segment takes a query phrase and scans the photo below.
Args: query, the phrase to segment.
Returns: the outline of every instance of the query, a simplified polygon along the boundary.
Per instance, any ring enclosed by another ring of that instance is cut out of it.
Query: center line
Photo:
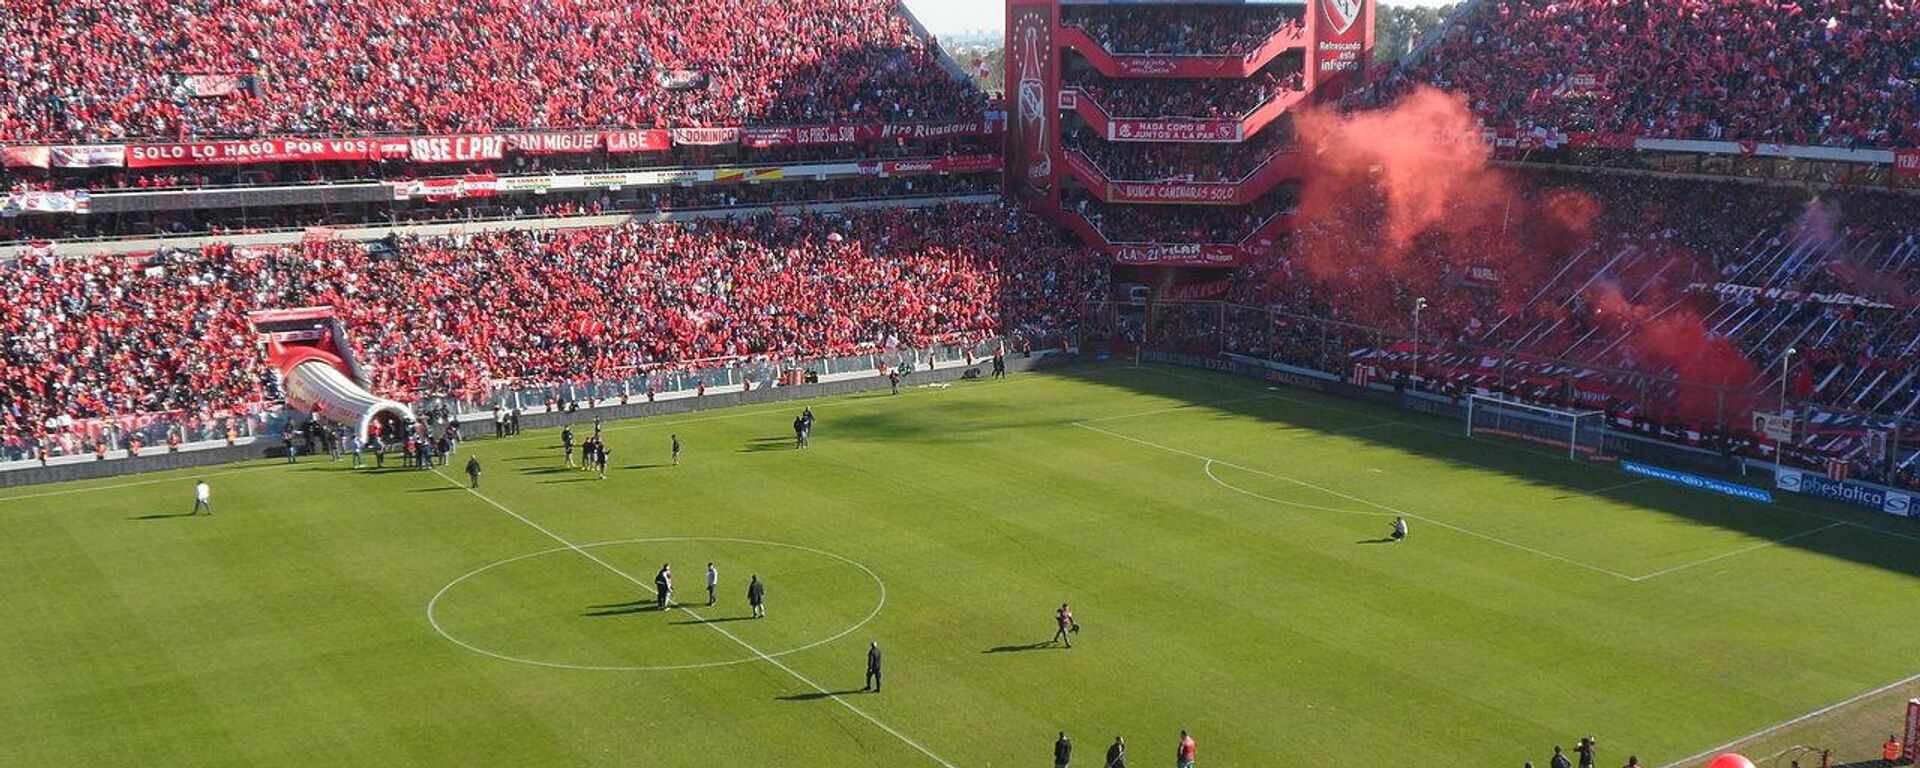
[[[953,764],[916,741],[790,667],[777,658],[771,657],[718,624],[709,623],[699,614],[691,609],[681,607],[687,614],[761,659],[769,663],[905,744],[911,747],[945,768],[956,768]],[[462,486],[436,468],[433,472],[451,485],[464,490],[495,508],[545,535],[610,572],[654,594],[652,585],[618,568],[571,541],[521,515],[471,487]]]

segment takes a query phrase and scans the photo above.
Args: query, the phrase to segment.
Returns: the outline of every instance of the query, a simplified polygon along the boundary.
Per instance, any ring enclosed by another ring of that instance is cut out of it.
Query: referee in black
[[[862,691],[880,692],[882,681],[882,652],[876,641],[872,641],[867,656],[866,684]]]

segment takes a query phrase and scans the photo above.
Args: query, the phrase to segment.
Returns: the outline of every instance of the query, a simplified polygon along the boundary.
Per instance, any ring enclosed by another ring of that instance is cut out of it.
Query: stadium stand
[[[1605,0],[1488,0],[1474,4],[1399,85],[1421,82],[1468,93],[1476,111],[1491,124],[1659,138],[1748,140],[1828,146],[1913,146],[1920,137],[1920,99],[1914,82],[1920,67],[1920,30],[1909,7],[1879,0],[1691,0],[1663,3],[1622,3]]]
[[[80,436],[88,420],[130,418],[161,412],[199,414],[203,423],[277,395],[245,325],[247,311],[330,303],[349,321],[379,389],[397,396],[481,395],[505,381],[576,381],[652,364],[730,356],[822,354],[956,337],[981,338],[1008,331],[1042,334],[1071,320],[1079,303],[1105,293],[1101,262],[1083,249],[1060,244],[1049,229],[1000,205],[885,210],[541,232],[523,230],[366,244],[338,240],[259,248],[209,247],[196,252],[168,251],[140,261],[114,257],[23,259],[0,266],[0,286],[22,311],[0,314],[0,425],[8,458],[25,458],[44,445],[54,454],[93,451]]]
[[[1283,125],[1275,125],[1242,143],[1230,144],[1127,143],[1104,141],[1097,132],[1084,127],[1062,136],[1066,150],[1083,153],[1108,179],[1134,181],[1176,180],[1202,182],[1240,182],[1272,156],[1292,149],[1292,138]]]
[[[1167,80],[1105,77],[1081,59],[1068,57],[1063,80],[1067,87],[1081,90],[1110,115],[1117,118],[1179,117],[1184,118],[1237,118],[1248,114],[1285,91],[1301,91],[1304,87],[1303,62],[1291,57],[1277,59],[1252,77],[1243,79]]]
[[[510,128],[717,126],[869,120],[892,121],[980,115],[985,97],[941,69],[895,4],[878,0],[834,0],[599,3],[576,0],[440,3],[417,0],[373,0],[344,4],[236,0],[143,2],[23,0],[0,16],[0,139],[46,141],[411,133],[444,134]]]
[[[1250,54],[1283,30],[1302,28],[1304,6],[1258,6],[1209,8],[1207,13],[1199,14],[1189,8],[1088,5],[1062,6],[1062,23],[1083,30],[1110,53],[1122,55],[1225,56]]]
[[[1293,259],[1278,259],[1241,271],[1230,300],[1299,317],[1299,321],[1232,329],[1226,346],[1265,357],[1342,373],[1358,362],[1421,388],[1444,392],[1495,391],[1536,402],[1607,409],[1615,427],[1678,442],[1770,460],[1772,448],[1753,436],[1747,412],[1773,409],[1781,390],[1780,361],[1789,347],[1798,350],[1786,384],[1786,400],[1807,429],[1788,449],[1787,459],[1802,466],[1827,469],[1829,460],[1848,462],[1853,476],[1915,487],[1920,478],[1920,454],[1898,447],[1893,462],[1882,461],[1869,433],[1890,431],[1920,404],[1920,228],[1910,218],[1911,200],[1893,195],[1826,195],[1795,188],[1754,188],[1623,175],[1531,174],[1535,185],[1578,188],[1602,203],[1590,245],[1529,272],[1511,254],[1550,248],[1525,230],[1485,246],[1485,271],[1465,268],[1434,242],[1413,249],[1407,274],[1429,276],[1416,282],[1375,269],[1336,280],[1317,279]],[[1733,383],[1722,402],[1719,391],[1671,381],[1673,361],[1636,353],[1630,337],[1648,332],[1654,320],[1684,308],[1698,315],[1708,336],[1730,342],[1748,360],[1746,380]],[[1404,319],[1416,295],[1430,298],[1418,351],[1407,337]],[[1601,295],[1609,286],[1651,312],[1625,322]],[[1378,247],[1370,234],[1318,231],[1307,234],[1358,249]],[[1416,355],[1424,360],[1418,378],[1411,377]]]

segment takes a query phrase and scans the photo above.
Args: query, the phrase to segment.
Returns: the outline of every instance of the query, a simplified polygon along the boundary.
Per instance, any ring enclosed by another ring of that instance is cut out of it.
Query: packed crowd
[[[948,175],[927,174],[886,178],[845,177],[823,181],[800,180],[758,184],[721,183],[692,186],[565,191],[539,196],[520,195],[437,202],[420,200],[365,203],[262,205],[244,209],[187,208],[108,216],[25,216],[0,219],[0,244],[41,241],[71,242],[75,238],[103,238],[218,236],[296,231],[312,228],[356,228],[419,224],[704,210],[725,208],[995,193],[998,177],[988,173]]]
[[[1920,408],[1920,234],[1905,197],[1866,194],[1814,197],[1804,191],[1625,176],[1531,174],[1535,189],[1577,189],[1599,204],[1588,234],[1576,239],[1542,226],[1516,225],[1475,242],[1472,260],[1439,239],[1421,240],[1397,267],[1369,260],[1369,268],[1331,275],[1293,259],[1275,259],[1242,271],[1229,300],[1278,310],[1299,319],[1275,323],[1263,315],[1228,339],[1229,347],[1343,375],[1357,363],[1442,391],[1492,390],[1544,403],[1609,410],[1614,426],[1770,460],[1774,448],[1751,434],[1750,412],[1777,410],[1782,391],[1805,431],[1785,451],[1797,464],[1822,470],[1830,459],[1849,463],[1854,476],[1914,486],[1920,479],[1920,446],[1875,442]],[[1369,233],[1327,229],[1310,219],[1293,238],[1320,240],[1356,254],[1380,247]],[[1427,298],[1418,348],[1410,340],[1411,307]],[[1920,421],[1901,428],[1920,438]]]
[[[1258,134],[1244,142],[1232,144],[1200,143],[1114,142],[1104,140],[1096,131],[1083,127],[1062,135],[1063,146],[1069,151],[1082,153],[1110,181],[1153,181],[1176,180],[1202,182],[1238,182],[1245,179],[1272,158],[1293,148],[1286,121],[1282,120],[1268,126]]]
[[[942,157],[998,153],[998,136],[971,136],[932,140],[880,140],[851,144],[761,148],[679,145],[662,152],[627,155],[602,152],[540,155],[515,152],[500,160],[452,164],[363,161],[272,163],[226,166],[147,169],[56,169],[8,168],[0,177],[0,192],[86,190],[97,191],[198,189],[205,188],[321,185],[386,180],[404,180],[465,174],[528,175],[547,173],[608,172],[631,170]]]
[[[1282,31],[1305,32],[1301,6],[1210,6],[1202,12],[1183,6],[1085,5],[1063,5],[1062,24],[1083,30],[1109,52],[1118,55],[1224,56],[1247,56]]]
[[[276,0],[19,0],[0,15],[0,140],[88,140],[293,134],[448,133],[506,128],[745,124],[932,119],[982,113],[983,95],[938,67],[937,54],[888,0],[831,0],[602,3],[589,0],[543,0],[434,3],[417,0],[369,0],[351,3],[283,2]]]
[[[1238,244],[1267,225],[1276,217],[1295,211],[1298,191],[1290,183],[1277,187],[1252,203],[1242,206],[1206,206],[1104,203],[1078,187],[1070,188],[1063,196],[1064,203],[1082,216],[1111,243],[1181,243]]]
[[[1491,0],[1474,5],[1401,83],[1425,82],[1468,93],[1477,112],[1492,124],[1668,138],[1754,140],[1839,146],[1915,146],[1920,136],[1920,28],[1911,5],[1893,0],[1686,0],[1658,3],[1623,3],[1610,0]]]
[[[1063,81],[1067,86],[1082,91],[1113,118],[1193,118],[1208,119],[1241,118],[1285,92],[1299,92],[1305,88],[1301,57],[1296,55],[1280,57],[1252,77],[1239,79],[1166,80],[1105,77],[1083,59],[1069,55]]]
[[[168,251],[143,262],[115,257],[48,259],[29,256],[0,267],[0,285],[20,311],[0,313],[0,442],[18,448],[80,421],[158,413],[219,414],[276,396],[244,318],[252,310],[325,304],[340,310],[381,394],[481,396],[505,381],[561,382],[612,376],[639,366],[724,356],[837,354],[887,344],[913,345],[940,338],[1020,331],[1039,334],[1071,322],[1079,302],[1103,294],[1105,275],[1097,256],[1065,243],[1035,219],[999,205],[951,205],[927,210],[887,209],[690,223],[546,231],[514,231],[366,244],[339,240],[257,248],[213,246],[194,252]]]

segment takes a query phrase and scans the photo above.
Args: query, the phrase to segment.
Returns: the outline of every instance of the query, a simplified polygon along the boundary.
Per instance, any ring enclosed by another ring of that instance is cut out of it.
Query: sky
[[[1004,27],[1005,0],[904,0],[916,16],[936,35],[948,35],[978,30],[999,31]],[[1382,0],[1388,4],[1425,6],[1440,5],[1450,0]]]

